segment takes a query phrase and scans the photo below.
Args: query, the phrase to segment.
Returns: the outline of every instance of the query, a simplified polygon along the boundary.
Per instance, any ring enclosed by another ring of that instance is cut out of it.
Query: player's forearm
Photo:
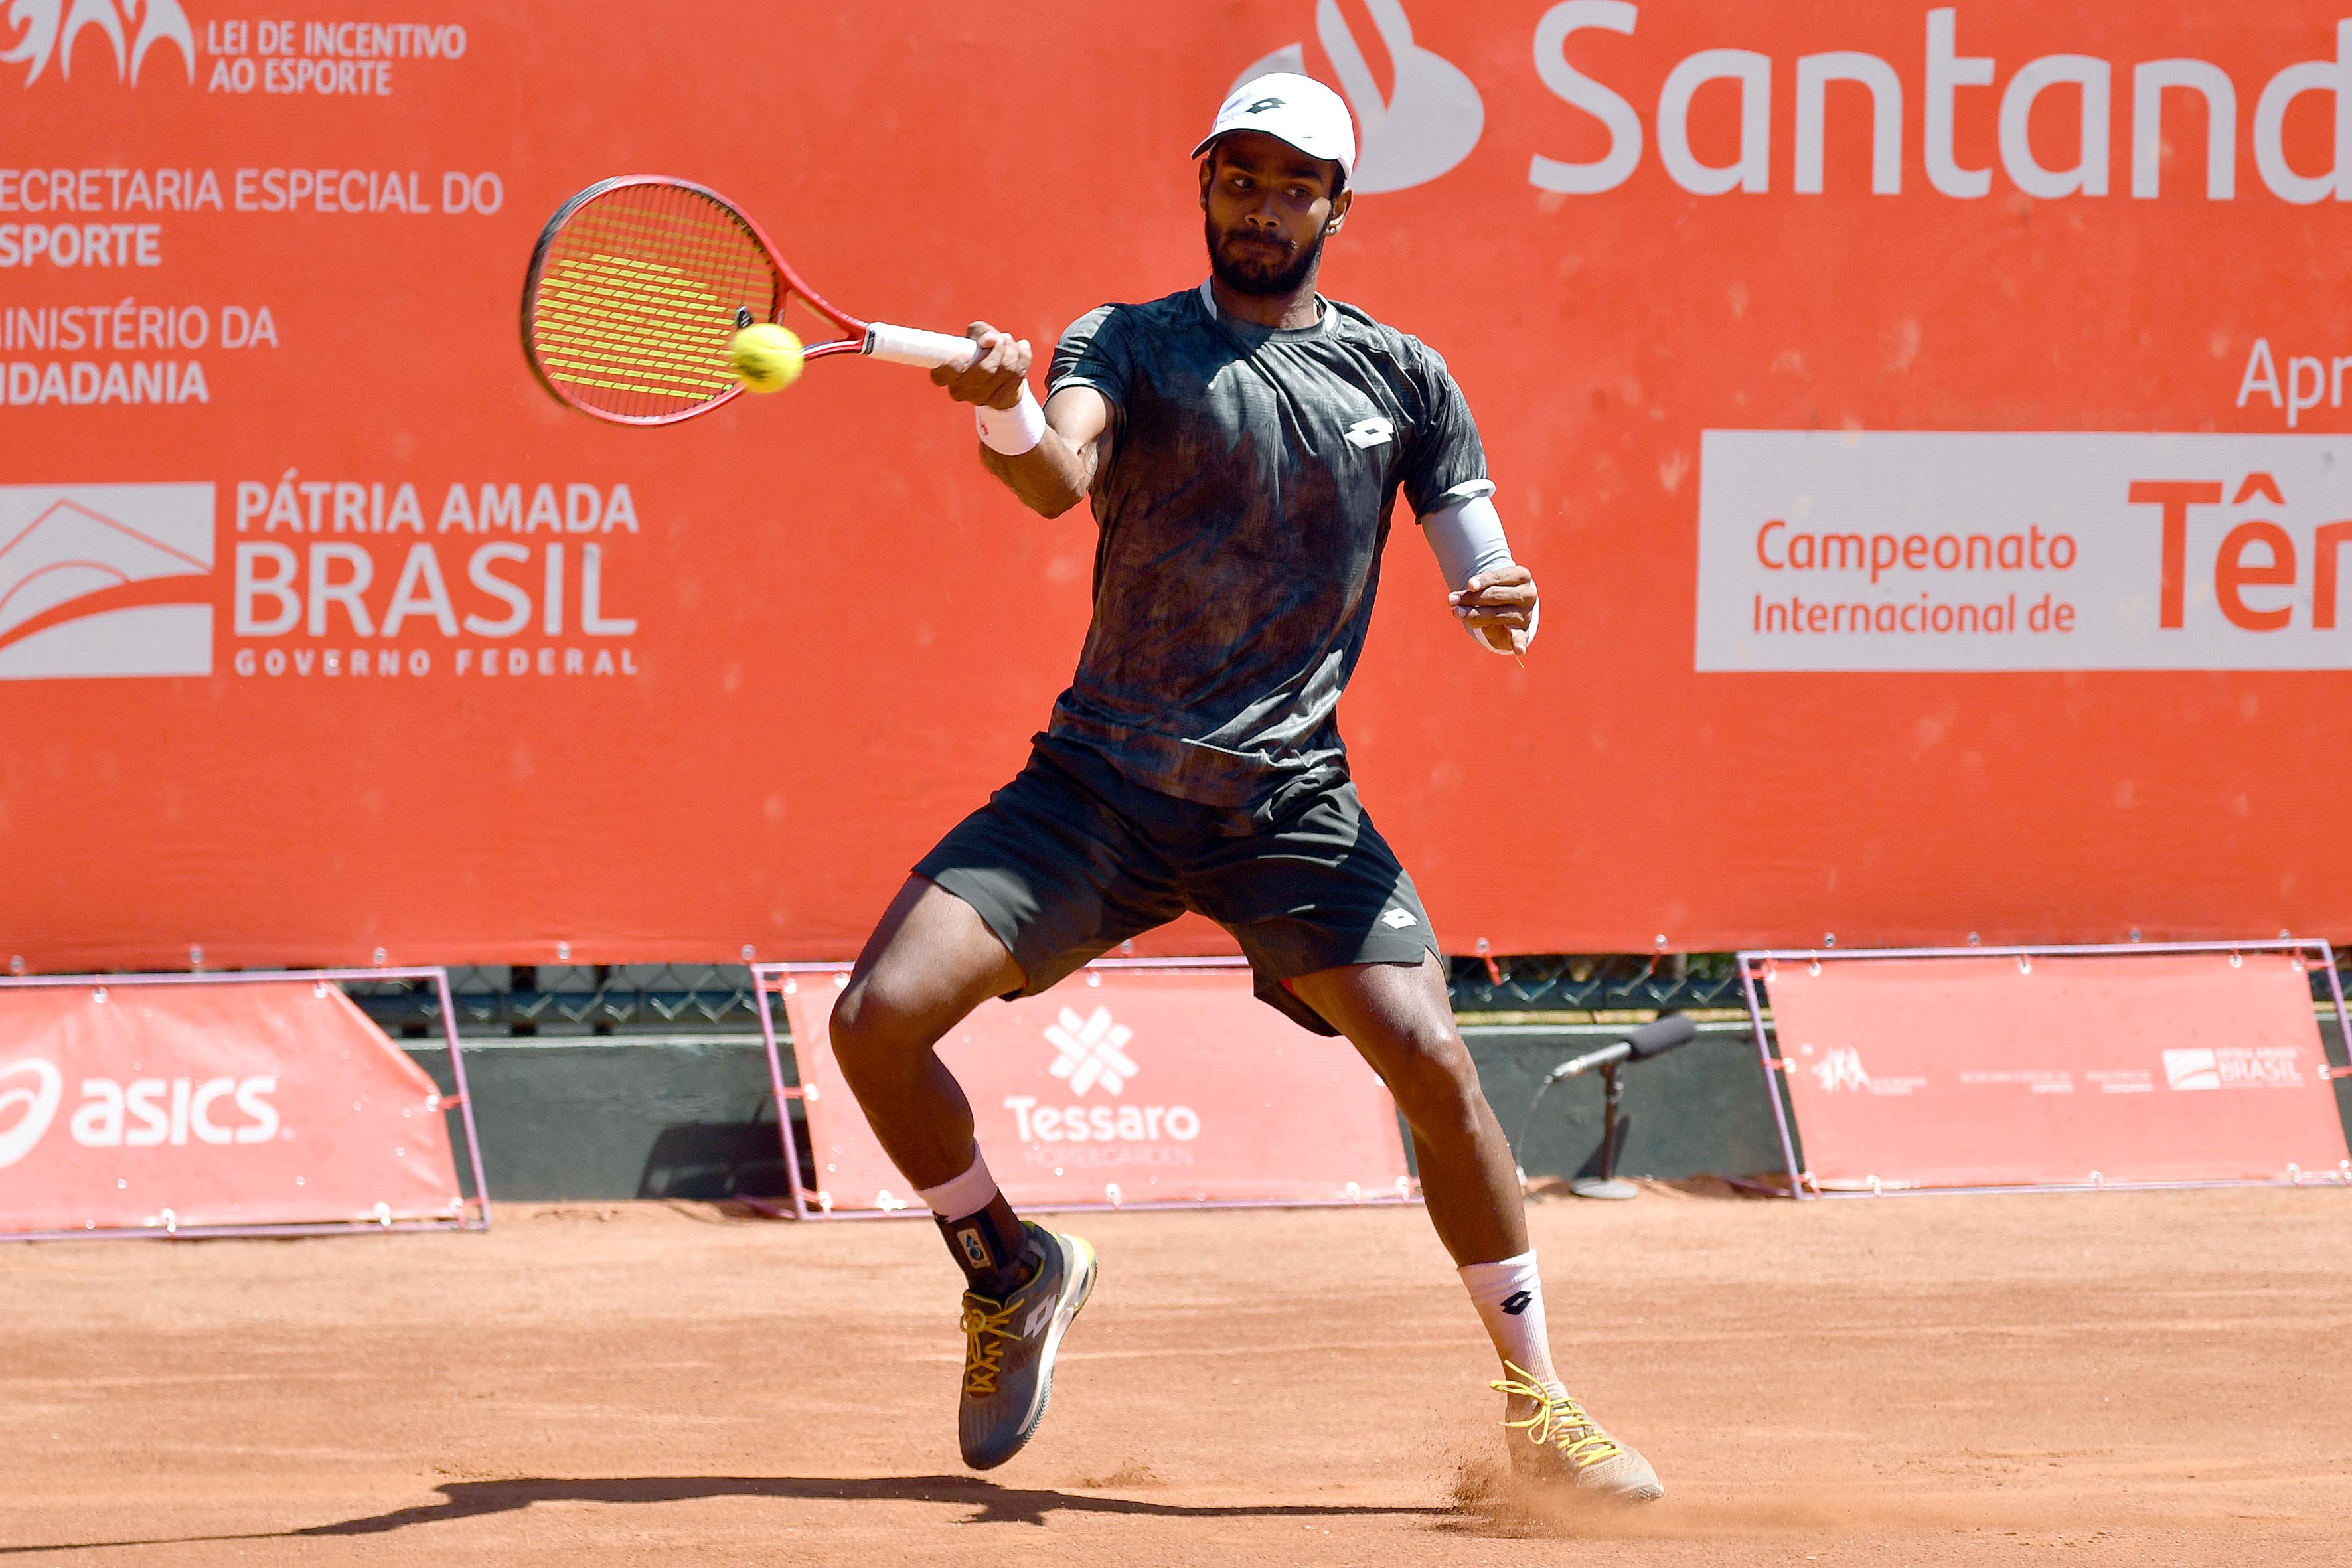
[[[1423,535],[1435,556],[1466,631],[1489,651],[1511,653],[1532,641],[1540,610],[1532,580],[1513,560],[1499,516],[1487,494],[1483,492],[1433,510],[1421,518]],[[1505,638],[1499,645],[1489,633],[1489,627]]]
[[[1087,493],[1092,479],[1083,455],[1072,447],[1059,433],[1048,427],[1032,449],[1012,457],[983,445],[979,448],[982,465],[1028,507],[1047,518],[1056,517],[1075,507]]]

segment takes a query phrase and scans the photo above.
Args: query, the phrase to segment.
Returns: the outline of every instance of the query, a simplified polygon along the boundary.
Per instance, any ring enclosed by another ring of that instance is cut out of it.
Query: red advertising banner
[[[649,171],[707,181],[757,216],[811,283],[857,313],[945,330],[984,317],[1045,345],[1085,310],[1192,287],[1205,270],[1190,149],[1229,86],[1261,66],[1303,67],[1345,90],[1362,131],[1355,210],[1328,247],[1323,286],[1443,352],[1478,417],[1513,543],[1551,603],[1525,669],[1463,637],[1406,521],[1343,719],[1364,796],[1454,951],[1654,951],[1773,944],[2189,937],[2352,926],[2352,840],[2310,828],[2339,813],[2352,637],[2352,349],[2340,273],[2352,188],[2352,24],[2315,0],[1969,0],[1966,3],[1276,0],[1160,9],[1145,30],[1067,0],[962,6],[852,1],[779,26],[772,5],[461,1],[395,17],[323,0],[16,0],[0,21],[0,958],[32,969],[387,961],[581,962],[836,957],[855,950],[913,860],[1019,766],[1081,646],[1096,538],[1086,510],[1041,521],[980,470],[970,419],[914,372],[852,359],[673,429],[618,431],[559,409],[531,380],[516,341],[520,275],[540,225],[593,178]],[[1145,951],[1201,952],[1197,928]]]
[[[1339,1203],[1409,1195],[1411,1188],[1394,1101],[1346,1040],[1312,1035],[1255,999],[1245,972],[1085,971],[1038,996],[982,1005],[939,1048],[971,1101],[980,1143],[1001,1186],[1016,1205],[1134,1205],[1208,1202]],[[828,1211],[920,1208],[920,1203],[883,1152],[838,1073],[827,1026],[845,975],[798,975],[783,998],[807,1111],[819,1206]]]
[[[441,1099],[433,1082],[337,986],[320,982],[103,984],[0,987],[0,1234],[87,1232],[460,1219],[465,1214]]]
[[[1763,969],[1806,1166],[1822,1187],[2119,1183],[2340,1176],[2348,1146],[2311,1003],[2306,960],[2295,952],[2209,951],[2179,953],[1776,960]]]

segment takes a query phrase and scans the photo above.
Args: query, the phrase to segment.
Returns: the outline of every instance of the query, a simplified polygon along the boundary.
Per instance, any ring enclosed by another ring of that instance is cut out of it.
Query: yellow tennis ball
[[[749,391],[762,394],[777,392],[792,384],[801,374],[804,359],[802,341],[791,331],[775,323],[756,323],[735,331],[730,344],[730,368]]]

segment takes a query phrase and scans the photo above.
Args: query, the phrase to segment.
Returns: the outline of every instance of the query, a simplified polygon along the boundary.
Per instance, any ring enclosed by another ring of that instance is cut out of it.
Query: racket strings
[[[737,388],[727,356],[740,308],[749,308],[756,320],[770,320],[779,301],[778,279],[763,248],[730,210],[692,191],[671,185],[631,185],[593,199],[572,215],[549,246],[541,273],[531,324],[532,348],[544,374],[582,404],[625,417],[660,417],[716,401]]]

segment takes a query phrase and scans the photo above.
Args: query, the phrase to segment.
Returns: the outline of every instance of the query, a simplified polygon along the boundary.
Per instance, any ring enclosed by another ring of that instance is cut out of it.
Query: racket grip
[[[878,322],[869,323],[862,353],[873,358],[927,369],[948,366],[960,371],[968,368],[977,355],[978,346],[971,339]]]

